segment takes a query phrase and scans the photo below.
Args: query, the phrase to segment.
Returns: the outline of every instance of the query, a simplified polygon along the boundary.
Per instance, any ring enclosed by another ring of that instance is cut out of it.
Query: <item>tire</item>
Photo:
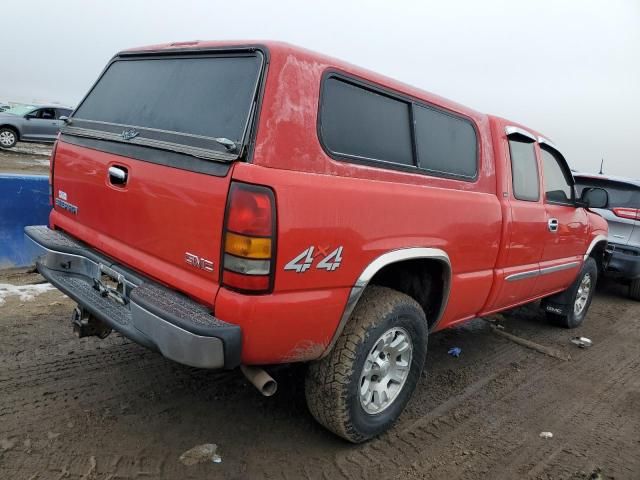
[[[561,315],[549,312],[546,313],[548,318],[556,325],[566,328],[576,328],[582,324],[590,306],[593,297],[598,276],[598,267],[596,261],[590,256],[585,262],[578,276],[569,289],[569,301],[567,304],[567,312]]]
[[[18,140],[18,136],[17,132],[13,129],[8,127],[0,128],[0,148],[13,148],[16,144]]]
[[[390,428],[405,408],[421,376],[426,356],[428,327],[424,312],[418,303],[407,295],[385,287],[370,286],[367,287],[333,349],[327,357],[310,365],[306,375],[305,392],[308,408],[317,421],[329,430],[353,443],[360,443],[378,435]],[[389,400],[385,406],[383,394],[369,391],[361,396],[360,390],[362,385],[370,385],[376,392],[376,386],[387,392]],[[388,353],[386,358],[377,353],[381,351]],[[384,380],[395,374],[396,380]],[[379,377],[384,374],[382,383]]]
[[[639,301],[640,301],[640,279],[636,279],[632,280],[629,286],[629,297],[634,300]]]

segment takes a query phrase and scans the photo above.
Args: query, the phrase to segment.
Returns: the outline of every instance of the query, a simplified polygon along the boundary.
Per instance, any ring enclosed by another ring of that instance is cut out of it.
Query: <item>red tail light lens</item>
[[[247,236],[268,237],[272,236],[273,224],[273,193],[268,188],[251,185],[237,183],[233,183],[231,187],[227,225],[227,230]]]
[[[613,208],[612,210],[615,215],[622,218],[634,220],[640,220],[640,209],[630,208]]]
[[[270,286],[270,276],[256,276],[239,274],[228,270],[225,270],[223,274],[223,284],[228,287],[241,291],[248,292],[259,293],[268,291]]]
[[[226,287],[245,292],[258,293],[268,293],[272,287],[274,270],[275,240],[275,197],[272,191],[266,187],[233,182],[230,189],[223,242],[223,262],[222,283]]]

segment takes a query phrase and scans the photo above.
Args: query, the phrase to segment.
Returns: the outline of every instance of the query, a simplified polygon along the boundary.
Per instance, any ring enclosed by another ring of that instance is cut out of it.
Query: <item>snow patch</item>
[[[0,283],[0,305],[4,304],[6,299],[10,296],[19,296],[20,301],[24,302],[31,301],[37,296],[48,291],[55,290],[55,287],[48,283],[29,285],[19,285],[21,286]]]

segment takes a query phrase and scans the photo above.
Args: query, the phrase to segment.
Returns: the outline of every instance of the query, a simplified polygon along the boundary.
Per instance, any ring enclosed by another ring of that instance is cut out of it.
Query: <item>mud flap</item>
[[[542,299],[541,304],[542,309],[547,312],[559,315],[565,315],[569,313],[569,309],[572,305],[573,288],[570,287],[564,291]]]

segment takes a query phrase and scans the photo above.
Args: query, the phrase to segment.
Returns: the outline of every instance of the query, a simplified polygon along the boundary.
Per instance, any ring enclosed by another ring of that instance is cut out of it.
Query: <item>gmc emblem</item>
[[[203,270],[209,272],[214,272],[214,263],[207,259],[191,253],[185,251],[185,256],[184,258],[186,263],[192,266]]]

